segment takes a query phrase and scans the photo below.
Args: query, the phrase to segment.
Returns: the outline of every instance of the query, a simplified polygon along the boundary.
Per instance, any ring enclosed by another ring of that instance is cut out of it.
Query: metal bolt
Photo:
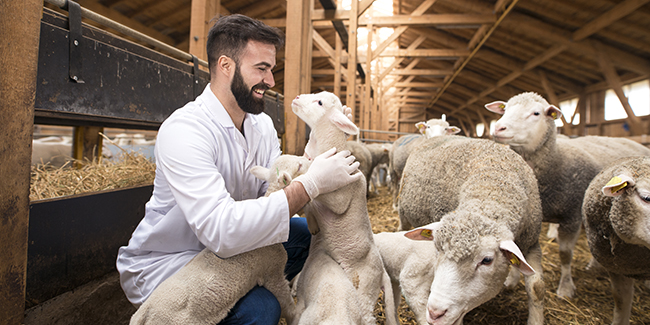
[[[195,36],[193,37],[195,41],[198,41],[199,39],[199,37],[197,36]]]
[[[78,77],[77,76],[73,76],[72,79],[76,81],[78,80]]]
[[[78,40],[74,40],[74,42],[73,42],[75,46],[78,46],[79,43]]]

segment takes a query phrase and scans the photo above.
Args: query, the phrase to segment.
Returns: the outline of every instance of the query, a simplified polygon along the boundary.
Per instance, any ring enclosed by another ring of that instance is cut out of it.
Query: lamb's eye
[[[641,195],[640,197],[643,201],[648,202],[650,202],[650,197],[648,196]]]
[[[540,112],[535,112],[533,113],[535,116],[539,116],[540,114]]]
[[[323,105],[321,100],[319,100],[318,103],[321,107]]]
[[[481,262],[482,265],[488,265],[492,264],[493,260],[493,258],[491,257],[485,257]]]

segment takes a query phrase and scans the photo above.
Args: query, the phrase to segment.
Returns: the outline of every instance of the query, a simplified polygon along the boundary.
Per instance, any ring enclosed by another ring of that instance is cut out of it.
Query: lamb
[[[282,244],[275,244],[239,254],[230,258],[222,259],[206,248],[175,274],[163,282],[151,295],[132,317],[129,324],[216,324],[225,318],[237,301],[257,285],[263,286],[274,294],[281,306],[282,314],[288,324],[294,324],[295,307],[288,283],[284,276],[284,270],[287,260],[287,254]],[[307,158],[288,155],[282,155],[276,159],[270,170],[257,165],[250,169],[257,178],[268,181],[267,197],[272,192],[288,186],[292,179],[304,173],[308,169],[310,162]]]
[[[406,231],[399,232],[383,232],[374,235],[374,241],[381,254],[384,266],[391,280],[395,306],[399,306],[402,294],[415,316],[418,324],[427,324],[427,302],[434,276],[434,267],[438,254],[434,244],[429,241],[415,241],[405,237]]]
[[[335,191],[317,197],[304,208],[312,234],[310,253],[297,284],[297,311],[300,316],[304,308],[308,308],[309,295],[317,289],[318,283],[312,282],[305,274],[319,272],[320,263],[316,263],[316,256],[328,256],[340,265],[358,293],[361,313],[365,324],[376,324],[373,310],[382,286],[387,289],[390,285],[390,280],[384,269],[380,254],[374,243],[367,207],[365,192],[366,185],[365,178],[359,176],[357,180]],[[317,94],[305,94],[297,96],[292,103],[292,111],[310,126],[312,133],[310,141],[309,156],[315,156],[334,147],[339,151],[347,148],[346,138],[350,135],[357,134],[359,129],[343,114],[343,107],[338,97],[330,92],[321,92]],[[397,318],[391,290],[384,290],[387,324],[396,324]],[[305,321],[310,314],[303,314],[299,322]],[[311,254],[322,249],[322,254]]]
[[[544,283],[542,278],[541,251],[539,243],[542,215],[541,203],[534,174],[521,157],[507,147],[489,140],[475,139],[453,136],[431,138],[418,148],[418,154],[409,156],[403,174],[399,204],[399,214],[403,229],[411,226],[423,226],[407,233],[408,237],[415,240],[433,240],[439,255],[433,266],[435,275],[427,305],[427,319],[430,324],[459,324],[467,312],[495,296],[500,292],[505,281],[506,287],[513,288],[518,282],[520,272],[524,274],[529,306],[528,324],[543,324]],[[513,267],[509,275],[509,266]]]
[[[423,142],[427,139],[443,135],[453,135],[461,131],[459,128],[449,126],[448,122],[442,119],[429,119],[426,123],[422,122],[415,123],[422,135],[408,135],[400,138],[394,142],[389,154],[389,174],[391,178],[391,186],[393,190],[393,208],[397,211],[397,204],[399,193],[399,185],[403,170],[410,153]]]
[[[633,283],[634,279],[650,280],[650,157],[635,157],[633,158],[624,158],[613,163],[598,174],[591,182],[586,191],[582,209],[584,216],[584,224],[592,256],[609,272],[615,304],[612,325],[629,324],[634,288]]]
[[[355,158],[360,164],[359,169],[365,177],[367,185],[368,184],[371,176],[372,170],[374,168],[373,163],[373,158],[371,153],[368,147],[364,144],[360,142],[354,141],[347,141],[347,148]]]
[[[606,165],[619,158],[633,156],[650,155],[650,150],[642,145],[628,139],[590,136],[571,139],[567,137],[558,137],[554,120],[561,115],[561,110],[550,104],[536,93],[528,92],[514,96],[506,103],[499,101],[485,105],[488,110],[504,115],[495,123],[494,139],[498,142],[508,144],[515,152],[519,153],[533,169],[538,181],[539,191],[542,199],[544,222],[559,223],[558,238],[561,266],[561,277],[557,292],[559,297],[573,297],[575,289],[571,274],[571,264],[574,246],[578,238],[582,222],[581,207],[585,191],[593,177]]]

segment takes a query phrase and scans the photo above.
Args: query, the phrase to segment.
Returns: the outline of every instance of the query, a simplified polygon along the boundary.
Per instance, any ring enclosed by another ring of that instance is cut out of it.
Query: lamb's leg
[[[400,304],[395,304],[394,291],[391,282],[390,278],[384,268],[382,266],[382,286],[384,293],[384,300],[386,320],[386,325],[395,325],[399,324],[399,321],[397,312],[397,308]]]
[[[612,325],[628,325],[631,314],[631,305],[634,293],[633,279],[617,274],[609,272],[615,306],[614,308]]]
[[[544,322],[544,304],[545,286],[543,278],[542,259],[542,252],[539,243],[533,246],[525,257],[526,259],[535,271],[535,274],[525,277],[525,284],[528,297],[529,313],[527,325],[542,325]]]
[[[274,276],[270,279],[268,279],[264,285],[270,292],[274,294],[279,303],[281,307],[281,317],[285,318],[287,324],[291,325],[293,324],[297,324],[296,309],[291,293],[288,282],[284,277],[283,273],[280,273],[279,276]]]
[[[561,279],[557,291],[557,295],[561,297],[572,298],[576,288],[572,279],[571,270],[572,257],[574,248],[580,233],[580,226],[574,227],[569,227],[565,224],[560,224],[558,231],[559,252],[561,265]],[[572,228],[578,228],[575,230]]]

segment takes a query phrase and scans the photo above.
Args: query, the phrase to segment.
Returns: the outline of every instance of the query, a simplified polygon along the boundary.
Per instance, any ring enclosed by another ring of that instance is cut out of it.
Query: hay
[[[577,288],[575,297],[571,299],[560,298],[555,294],[560,276],[560,266],[557,242],[546,237],[548,225],[544,222],[540,240],[543,256],[544,277],[546,286],[545,307],[545,324],[556,325],[578,324],[583,325],[610,324],[612,320],[613,301],[609,279],[606,273],[584,270],[591,258],[584,231],[580,236],[574,252],[573,267],[573,278]],[[520,284],[512,291],[502,291],[499,295],[468,313],[464,319],[464,324],[526,324],[528,315],[527,298],[522,278]],[[388,189],[382,186],[379,195],[371,195],[368,200],[368,209],[374,233],[386,231],[397,231],[399,217],[392,209],[392,199]],[[650,290],[640,281],[635,281],[635,290],[630,324],[650,324]],[[402,302],[398,310],[401,324],[417,324],[412,313],[402,298]],[[375,311],[379,324],[384,324],[383,307],[379,303]]]
[[[30,201],[65,196],[142,185],[152,184],[155,174],[155,164],[139,152],[129,152],[117,146],[123,151],[115,161],[107,160],[101,158],[97,161],[91,161],[69,163],[59,168],[55,168],[48,164],[32,166],[31,171]]]

